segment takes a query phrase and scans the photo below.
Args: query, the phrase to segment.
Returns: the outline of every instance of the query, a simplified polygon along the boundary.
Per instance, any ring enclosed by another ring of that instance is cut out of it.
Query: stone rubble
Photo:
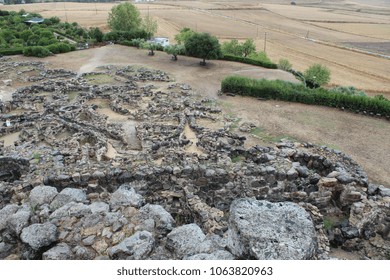
[[[9,72],[32,84],[16,90],[12,96],[12,101],[0,102],[0,138],[18,133],[18,137],[12,146],[7,146],[0,140],[0,259],[234,259],[328,259],[332,246],[357,254],[362,259],[387,259],[390,253],[390,193],[388,188],[370,183],[364,171],[348,156],[339,151],[306,143],[282,141],[274,147],[256,146],[244,149],[246,137],[231,131],[228,121],[217,130],[201,125],[205,121],[221,121],[221,111],[211,99],[200,99],[190,86],[172,81],[168,74],[161,71],[130,66],[123,68],[111,66],[100,67],[98,72],[78,74],[63,69],[49,70],[44,64],[35,62],[14,62],[2,59],[0,63],[0,73],[6,74],[4,80],[15,79]],[[238,130],[244,134],[254,128],[253,124],[243,123]],[[113,78],[111,82],[100,84],[95,81],[103,75]]]

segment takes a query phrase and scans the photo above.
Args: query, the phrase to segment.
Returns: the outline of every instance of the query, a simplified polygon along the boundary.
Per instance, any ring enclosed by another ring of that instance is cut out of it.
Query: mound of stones
[[[30,73],[29,79],[35,84],[17,89],[8,103],[1,103],[0,137],[18,133],[18,137],[13,146],[0,145],[0,259],[305,259],[329,259],[332,246],[347,251],[362,259],[387,259],[390,251],[390,192],[388,188],[370,183],[366,174],[349,156],[335,150],[306,143],[282,141],[273,147],[244,147],[246,136],[234,133],[227,121],[218,130],[201,125],[206,122],[225,121],[221,111],[211,99],[202,99],[187,85],[173,82],[167,73],[143,68],[104,66],[96,72],[79,75],[65,70],[50,70],[40,64],[18,63],[6,60],[0,62],[0,70],[24,71],[36,66],[40,70]],[[104,75],[111,77],[113,82],[100,84],[95,80]],[[240,130],[244,134],[254,128],[248,124]],[[188,130],[193,133],[197,139],[189,137]],[[135,128],[127,128],[131,122]]]

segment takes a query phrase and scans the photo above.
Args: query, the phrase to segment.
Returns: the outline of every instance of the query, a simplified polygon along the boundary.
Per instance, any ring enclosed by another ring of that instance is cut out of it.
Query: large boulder
[[[43,254],[42,256],[43,260],[67,260],[72,259],[72,253],[70,248],[69,245],[68,245],[64,243],[61,243],[57,245],[44,253]]]
[[[113,209],[117,209],[122,206],[125,206],[140,207],[144,204],[144,200],[142,196],[138,194],[137,194],[133,188],[127,185],[122,185],[119,189],[112,194],[110,201],[110,207]]]
[[[199,226],[195,224],[188,224],[176,228],[171,231],[167,236],[167,241],[166,245],[168,249],[174,252],[180,259],[186,257],[194,255],[199,252],[198,247],[205,241],[206,237]]]
[[[140,209],[140,219],[143,221],[147,221],[152,220],[155,228],[159,234],[165,234],[169,232],[173,229],[175,222],[173,218],[163,207],[159,205],[147,204]]]
[[[49,204],[51,203],[58,193],[56,188],[54,187],[42,185],[43,186],[38,186],[31,190],[29,198],[30,198],[30,203],[32,207],[34,207],[38,205]]]
[[[229,226],[228,235],[228,246],[233,254],[239,258],[249,259],[286,260],[297,260],[312,259],[316,251],[317,246],[315,228],[309,214],[301,207],[295,203],[289,202],[272,203],[267,201],[258,201],[254,199],[246,198],[233,201],[230,208]]]
[[[120,259],[139,260],[146,259],[153,249],[155,245],[155,241],[152,234],[147,231],[139,231],[130,237],[125,239],[119,244],[108,249],[108,255],[113,259]]]
[[[46,223],[42,224],[33,224],[23,229],[21,235],[21,240],[29,245],[34,249],[37,250],[43,247],[47,246],[51,244],[57,240],[57,227],[50,223]]]

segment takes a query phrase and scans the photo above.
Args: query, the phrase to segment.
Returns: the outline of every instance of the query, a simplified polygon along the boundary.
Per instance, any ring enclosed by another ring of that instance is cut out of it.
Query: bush
[[[110,41],[117,42],[126,41],[130,41],[133,39],[138,39],[138,38],[142,39],[146,39],[148,36],[147,32],[144,30],[133,30],[131,31],[114,31],[106,33],[103,37],[103,41]]]
[[[367,96],[365,92],[363,91],[358,90],[355,88],[351,86],[349,87],[343,87],[339,86],[341,87],[335,87],[331,89],[331,91],[336,93],[349,95],[366,96]]]
[[[330,80],[330,71],[326,66],[319,64],[315,64],[311,66],[304,72],[304,77],[306,81],[306,85],[312,88],[317,88],[329,82]]]
[[[46,57],[50,55],[50,51],[46,48],[41,46],[34,46],[30,47],[27,47],[23,50],[23,54],[26,56],[30,56],[41,57]]]
[[[222,58],[223,60],[239,62],[252,65],[260,66],[266,68],[273,69],[277,69],[277,65],[271,62],[265,62],[245,57],[241,57],[230,55],[224,55]]]
[[[0,49],[0,55],[14,55],[23,54],[23,49],[22,47],[18,47],[16,48]]]
[[[292,64],[286,59],[282,58],[279,60],[278,67],[279,69],[290,72],[292,69]]]
[[[387,116],[390,116],[390,101],[365,96],[347,95],[336,93],[322,88],[312,89],[308,88],[301,84],[296,84],[279,80],[274,81],[250,79],[251,78],[236,76],[231,76],[224,79],[221,84],[221,90],[224,92],[230,92],[243,95],[294,102],[316,105],[321,105],[331,107],[344,108],[353,111],[364,111]]]

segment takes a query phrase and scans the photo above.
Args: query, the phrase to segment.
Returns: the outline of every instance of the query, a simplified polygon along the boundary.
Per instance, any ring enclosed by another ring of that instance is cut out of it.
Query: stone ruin
[[[12,95],[12,101],[0,102],[0,149],[0,259],[329,259],[331,248],[340,248],[362,259],[387,259],[390,253],[390,189],[370,183],[364,171],[348,156],[338,151],[305,143],[282,141],[273,147],[245,147],[245,132],[253,127],[243,125],[241,134],[235,133],[213,100],[200,98],[190,86],[174,82],[165,72],[132,66],[121,68],[110,66],[101,67],[96,72],[79,75],[62,69],[49,71],[42,63],[14,62],[5,59],[0,62],[0,74],[15,72],[17,78],[31,84],[18,89]],[[214,124],[221,120],[224,124],[216,129]]]

